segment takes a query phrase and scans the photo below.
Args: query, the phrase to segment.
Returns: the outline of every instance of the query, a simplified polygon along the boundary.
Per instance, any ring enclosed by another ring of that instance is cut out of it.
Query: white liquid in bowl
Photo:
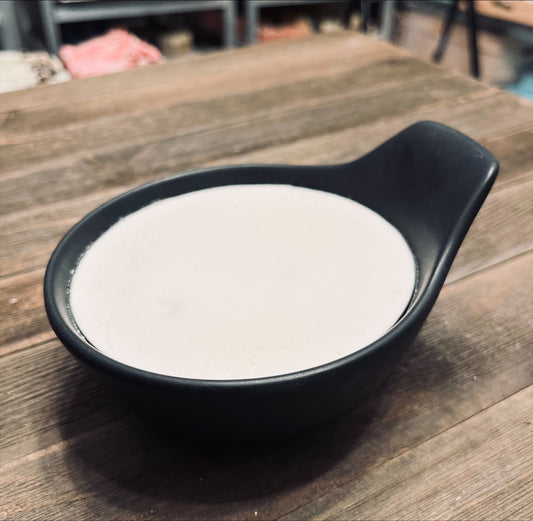
[[[71,280],[70,299],[72,314],[85,337],[104,354],[127,365],[166,375],[214,380],[252,378],[284,374],[318,366],[353,353],[381,337],[401,316],[413,293],[416,269],[413,255],[400,233],[376,213],[346,198],[320,191],[286,185],[236,185],[202,190],[158,201],[124,218],[102,235],[84,254]]]

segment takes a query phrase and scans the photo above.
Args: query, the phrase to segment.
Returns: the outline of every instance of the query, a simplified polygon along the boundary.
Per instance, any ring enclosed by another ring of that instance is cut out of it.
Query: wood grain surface
[[[339,33],[226,51],[111,75],[0,95],[0,355],[0,520],[129,519],[286,519],[409,520],[428,519],[533,519],[533,361],[531,354],[533,322],[533,105],[517,97],[412,58],[402,51],[357,33]],[[186,169],[240,163],[329,164],[353,160],[410,124],[426,118],[451,125],[487,146],[501,161],[501,173],[466,238],[436,304],[415,343],[374,398],[333,425],[285,445],[268,448],[189,446],[145,425],[85,373],[51,332],[43,307],[42,282],[47,260],[62,235],[91,209],[130,187]]]

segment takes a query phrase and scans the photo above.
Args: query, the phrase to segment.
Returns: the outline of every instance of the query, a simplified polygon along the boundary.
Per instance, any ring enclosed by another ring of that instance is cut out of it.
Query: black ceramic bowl
[[[291,436],[327,423],[358,404],[378,387],[416,336],[435,301],[462,240],[494,181],[499,167],[495,158],[480,145],[454,130],[433,122],[422,122],[411,126],[359,160],[336,166],[254,166],[225,167],[186,173],[151,183],[118,196],[89,214],[69,231],[54,251],[47,268],[44,285],[45,306],[51,324],[58,337],[71,353],[142,413],[187,435],[225,439],[271,439]],[[255,183],[288,184],[326,191],[350,198],[372,209],[393,224],[405,237],[416,259],[418,276],[413,298],[406,312],[386,334],[367,347],[341,359],[318,367],[280,376],[245,380],[216,381],[187,379],[156,374],[127,366],[103,355],[81,336],[69,313],[68,291],[71,274],[84,250],[120,218],[156,200],[214,186]]]

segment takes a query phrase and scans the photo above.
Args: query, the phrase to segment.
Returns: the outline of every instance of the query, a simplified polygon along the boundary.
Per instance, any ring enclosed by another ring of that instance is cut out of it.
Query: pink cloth
[[[141,40],[135,36],[122,29],[113,29],[106,34],[89,40],[78,45],[63,45],[60,50],[60,57],[67,69],[74,78],[81,78],[122,71],[144,65],[163,62],[164,58],[157,48]]]

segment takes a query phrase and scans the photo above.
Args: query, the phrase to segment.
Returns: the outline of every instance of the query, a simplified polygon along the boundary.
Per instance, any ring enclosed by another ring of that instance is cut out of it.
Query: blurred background
[[[192,53],[213,53],[229,47],[261,44],[270,41],[343,30],[364,31],[404,48],[417,57],[441,63],[444,67],[477,77],[485,82],[511,91],[520,96],[533,99],[533,2],[525,0],[509,1],[427,0],[423,1],[389,0],[382,1],[340,0],[319,1],[315,0],[154,0],[150,1],[98,0],[0,0],[0,92],[26,88],[171,60],[178,60]]]

